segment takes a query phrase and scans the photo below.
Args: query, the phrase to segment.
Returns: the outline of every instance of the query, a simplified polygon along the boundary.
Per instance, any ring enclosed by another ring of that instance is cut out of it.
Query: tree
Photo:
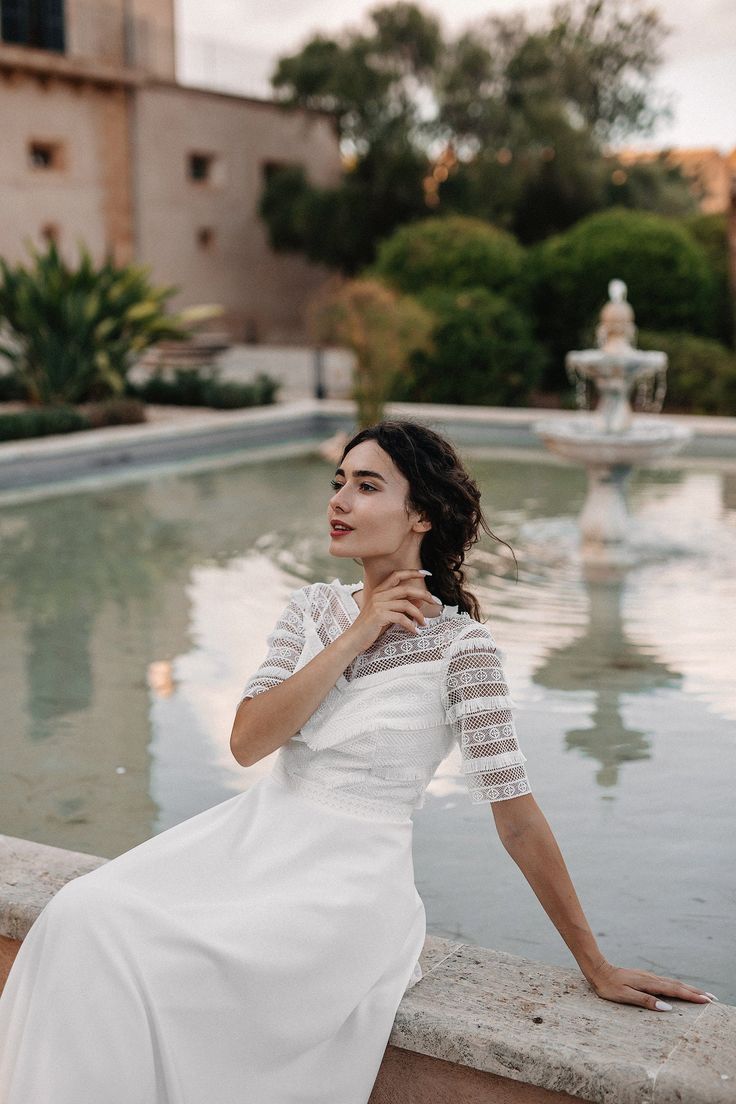
[[[350,166],[340,186],[330,189],[311,187],[302,170],[285,169],[272,175],[263,194],[260,211],[268,225],[274,249],[299,249],[311,260],[325,263],[351,275],[374,258],[375,242],[401,224],[426,213],[422,184],[428,158],[422,142],[421,100],[429,92],[443,45],[438,21],[413,4],[401,2],[372,10],[369,32],[348,31],[333,39],[317,34],[298,54],[280,59],[272,79],[276,99],[288,110],[300,106],[334,113],[342,150]]]
[[[439,211],[480,216],[513,231],[524,242],[536,241],[610,204],[610,179],[617,166],[604,156],[603,145],[633,133],[646,133],[669,109],[651,88],[667,29],[645,0],[565,0],[536,26],[520,15],[493,17],[448,40],[438,21],[415,4],[402,1],[372,9],[366,27],[331,37],[316,35],[295,55],[280,59],[272,79],[275,96],[285,109],[314,108],[332,112],[348,168],[340,185],[330,189],[314,187],[299,169],[271,175],[260,206],[274,248],[297,250],[351,275],[374,260],[377,244],[399,225]],[[628,189],[634,203],[642,190]],[[626,204],[629,198],[625,191],[616,201]]]
[[[493,16],[460,36],[447,50],[439,82],[437,126],[445,141],[465,152],[455,178],[445,191],[450,206],[478,214],[511,230],[524,242],[537,241],[614,202],[635,207],[642,191],[611,195],[611,180],[620,166],[602,147],[633,133],[649,133],[658,121],[669,114],[669,105],[652,90],[651,79],[661,61],[661,46],[667,31],[656,12],[632,0],[627,6],[599,0],[577,0],[556,5],[546,23],[533,27],[523,15]],[[675,189],[682,212],[695,210],[687,182],[676,169],[666,199],[669,214]],[[650,191],[650,209],[660,209]]]

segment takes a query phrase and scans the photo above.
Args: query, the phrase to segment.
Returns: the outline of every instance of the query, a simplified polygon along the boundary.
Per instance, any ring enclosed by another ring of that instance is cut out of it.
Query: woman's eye
[[[341,488],[344,484],[339,483],[334,480],[330,480],[330,486],[336,491]],[[359,484],[360,488],[366,487],[370,490],[377,490],[373,485],[366,483]]]

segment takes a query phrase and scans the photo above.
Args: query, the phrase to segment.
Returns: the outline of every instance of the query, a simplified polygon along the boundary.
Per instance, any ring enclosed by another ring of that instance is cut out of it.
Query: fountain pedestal
[[[627,539],[630,523],[626,498],[626,488],[632,468],[678,452],[691,436],[691,431],[654,416],[632,413],[628,395],[635,386],[641,390],[641,405],[648,410],[659,410],[663,399],[667,359],[665,353],[640,351],[631,344],[636,332],[631,305],[626,302],[626,285],[616,279],[609,284],[610,300],[603,309],[597,333],[599,348],[570,352],[566,359],[567,374],[578,383],[578,403],[590,379],[599,391],[599,403],[593,412],[581,412],[566,419],[542,419],[532,427],[549,450],[573,463],[585,466],[588,472],[588,494],[579,518],[584,561],[625,565],[629,558]],[[651,390],[656,379],[656,394]]]
[[[588,493],[579,517],[579,525],[585,540],[589,546],[596,546],[599,553],[606,550],[606,545],[618,545],[625,542],[629,521],[626,499],[626,485],[631,469],[625,465],[590,465],[588,467]]]

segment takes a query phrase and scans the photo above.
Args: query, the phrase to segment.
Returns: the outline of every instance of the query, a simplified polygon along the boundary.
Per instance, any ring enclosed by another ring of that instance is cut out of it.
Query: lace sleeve
[[[501,801],[531,791],[524,765],[526,758],[519,747],[511,708],[513,704],[493,637],[485,626],[477,623],[451,647],[442,685],[442,693],[445,712],[461,753],[462,770],[472,803]]]
[[[273,629],[266,639],[268,650],[265,658],[260,666],[249,679],[239,699],[238,704],[246,698],[251,697],[274,687],[294,673],[305,642],[304,607],[306,588],[302,587],[292,592],[289,602],[280,615]]]

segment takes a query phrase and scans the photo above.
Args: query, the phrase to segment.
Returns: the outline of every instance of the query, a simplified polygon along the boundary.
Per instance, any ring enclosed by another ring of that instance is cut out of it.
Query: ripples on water
[[[500,649],[516,706],[517,725],[535,795],[555,830],[604,951],[657,971],[701,979],[722,998],[736,992],[736,968],[725,950],[736,904],[733,782],[736,765],[734,667],[736,596],[736,475],[716,465],[635,473],[629,494],[637,565],[603,582],[592,577],[580,560],[576,519],[585,494],[584,473],[538,457],[485,455],[468,463],[483,489],[484,510],[492,530],[515,549],[518,573],[509,549],[484,535],[469,559],[469,580]],[[265,653],[265,639],[291,588],[316,579],[360,580],[360,565],[329,556],[326,516],[332,470],[318,459],[284,459],[178,475],[6,503],[0,510],[0,688],[5,706],[0,831],[110,856],[245,788],[271,768],[269,759],[245,771],[232,761],[227,743],[239,690]],[[513,865],[499,849],[487,807],[470,806],[455,750],[441,766],[415,819],[417,883],[428,906],[429,930],[568,965],[572,960]]]

